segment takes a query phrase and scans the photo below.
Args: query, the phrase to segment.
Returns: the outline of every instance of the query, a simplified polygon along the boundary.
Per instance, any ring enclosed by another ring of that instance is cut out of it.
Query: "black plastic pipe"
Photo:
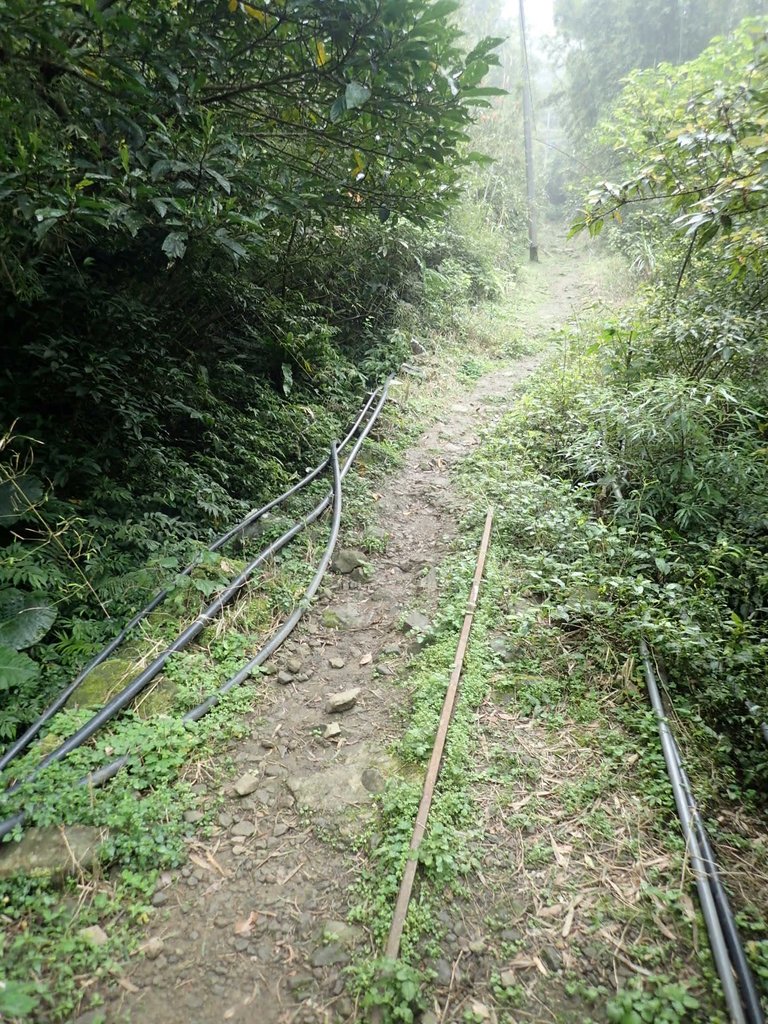
[[[117,650],[136,626],[145,619],[169,596],[172,588],[164,588],[155,595],[98,654],[93,657],[70,684],[63,690],[27,729],[0,757],[0,773],[25,750],[45,725],[67,702],[90,673]],[[210,544],[206,550],[214,553],[272,510],[293,496],[317,478],[330,465],[327,457],[297,483],[259,509],[251,512],[240,522]],[[338,452],[342,451],[353,437],[377,396],[381,393],[381,388],[376,388],[370,395],[360,411],[354,423],[338,446]],[[198,557],[177,574],[176,579],[189,575],[199,563]]]
[[[337,448],[334,443],[331,450],[330,460],[333,472],[333,517],[329,537],[324,554],[302,600],[280,629],[260,651],[240,670],[223,684],[218,691],[183,716],[183,721],[197,721],[218,704],[222,696],[244,681],[279,648],[293,631],[314,598],[330,563],[338,538],[340,529],[342,497]],[[101,786],[118,774],[130,761],[131,755],[125,754],[94,772],[85,776],[78,781],[78,785],[94,787]],[[0,823],[0,840],[26,821],[26,813],[20,812]]]
[[[184,716],[184,720],[197,720],[214,707],[222,695],[244,680],[280,646],[296,626],[317,590],[331,558],[338,534],[338,526],[332,529],[332,545],[327,550],[303,600],[281,629],[250,662],[224,684],[216,693]],[[337,450],[334,445],[330,461],[334,467],[334,488],[315,508],[312,512],[261,553],[259,557],[262,561],[277,549],[283,546],[304,527],[318,518],[333,501],[339,516],[341,503],[341,484],[386,402],[392,376],[383,385],[377,405],[362,430],[336,480],[338,465]],[[34,778],[52,759],[61,760],[79,746],[126,705],[121,701],[127,691],[131,690],[152,666],[148,668],[76,733],[45,758],[27,778],[16,783],[12,789]],[[84,785],[101,785],[116,775],[130,760],[129,755],[124,755],[79,781]],[[0,840],[26,821],[26,813],[20,812],[0,823]],[[103,714],[118,700],[122,704],[102,720]],[[189,628],[177,639],[176,643],[188,633]],[[170,656],[172,646],[162,653]],[[335,501],[337,485],[339,498]]]
[[[763,1024],[764,1018],[756,991],[754,1002],[749,996],[749,981],[754,986],[730,905],[719,878],[711,849],[683,766],[679,748],[669,726],[646,641],[641,639],[640,646],[649,698],[656,717],[662,748],[685,841],[690,857],[714,962],[721,982],[732,1024]],[[740,954],[733,958],[730,951],[735,945]],[[744,984],[743,966],[747,973],[746,990]],[[717,886],[723,899],[718,899]],[[700,842],[703,833],[705,842]],[[717,883],[712,881],[717,875]]]
[[[183,721],[197,721],[210,711],[227,692],[244,682],[285,642],[305,613],[315,596],[332,557],[339,536],[342,500],[341,479],[335,447],[332,451],[332,462],[334,477],[333,508],[333,518],[328,542],[323,556],[303,598],[283,625],[269,641],[251,660],[232,676],[211,696],[183,716]]]
[[[684,765],[679,750],[679,746],[675,743],[679,774],[684,792],[688,801],[692,821],[696,834],[700,850],[730,958],[740,986],[742,1000],[749,1024],[765,1024],[765,1018],[752,971],[746,956],[727,892],[722,882],[713,850]],[[658,666],[658,675],[663,685],[667,685],[666,672]]]

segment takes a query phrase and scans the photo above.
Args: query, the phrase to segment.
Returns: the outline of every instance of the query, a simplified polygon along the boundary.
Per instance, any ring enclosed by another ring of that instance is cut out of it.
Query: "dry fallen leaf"
[[[563,907],[562,904],[555,904],[543,908],[537,912],[537,917],[544,919],[559,917],[562,912]]]
[[[234,933],[239,936],[244,937],[250,936],[258,916],[256,911],[251,911],[246,919],[236,921],[234,928]]]
[[[125,977],[118,978],[118,983],[124,990],[130,994],[135,994],[139,992],[139,988]]]
[[[368,652],[361,657],[359,661],[359,665],[362,666],[370,664],[373,659],[372,653]]]
[[[552,836],[551,838],[551,844],[556,861],[559,867],[564,868],[568,867],[572,846],[568,845],[558,845]]]

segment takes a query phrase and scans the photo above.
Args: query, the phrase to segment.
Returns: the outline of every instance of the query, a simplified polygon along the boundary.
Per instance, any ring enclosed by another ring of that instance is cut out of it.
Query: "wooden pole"
[[[493,508],[487,514],[475,572],[449,684],[445,696],[432,753],[426,775],[422,796],[413,830],[408,859],[402,878],[385,952],[386,957],[393,960],[397,959],[404,926],[418,864],[418,851],[424,836],[449,728],[454,711],[460,678],[489,545],[493,520]]]
[[[538,262],[538,235],[536,205],[536,192],[532,134],[533,113],[527,45],[524,4],[524,0],[519,0],[519,15],[523,81],[523,111],[525,158],[527,190],[527,218],[529,242],[529,258],[531,262]]]

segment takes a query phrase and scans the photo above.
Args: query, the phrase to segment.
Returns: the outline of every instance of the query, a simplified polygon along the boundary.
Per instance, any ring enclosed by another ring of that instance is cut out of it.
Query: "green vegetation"
[[[82,2],[29,4],[5,3],[0,18],[0,206],[2,334],[9,339],[0,382],[0,526],[2,603],[34,601],[25,635],[2,638],[0,737],[9,739],[155,589],[186,561],[199,542],[273,494],[321,456],[356,408],[365,384],[398,365],[410,348],[408,334],[396,329],[398,310],[421,299],[427,277],[449,258],[452,271],[474,281],[491,275],[486,259],[452,227],[427,229],[459,194],[464,166],[481,159],[467,144],[472,112],[501,90],[480,83],[494,62],[495,39],[482,40],[466,55],[452,19],[454,0],[306,4]]]
[[[171,596],[83,689],[9,775],[21,776],[170,639],[263,543],[279,535],[328,484],[314,486],[225,553],[205,554],[206,541],[322,458],[369,386],[421,349],[433,380],[408,367],[393,390],[393,405],[348,482],[344,513],[360,547],[373,556],[387,545],[372,513],[375,483],[443,401],[523,349],[513,290],[515,232],[522,233],[519,110],[490,103],[518,78],[510,48],[494,31],[495,6],[478,0],[464,16],[492,37],[461,39],[453,0],[219,2],[87,0],[69,5],[8,0],[0,14],[0,282],[3,336],[12,338],[0,379],[0,739],[11,740],[161,583]],[[385,1021],[411,1024],[427,1006],[446,929],[442,908],[469,898],[477,873],[497,870],[486,836],[502,834],[522,876],[536,878],[536,913],[505,889],[482,913],[492,962],[486,992],[506,1024],[544,976],[579,1020],[678,1024],[721,1019],[717,988],[684,880],[685,852],[636,658],[639,638],[646,637],[667,674],[674,724],[715,842],[734,856],[735,904],[757,979],[768,992],[768,925],[741,877],[766,864],[736,817],[765,809],[768,761],[758,726],[767,719],[768,525],[768,266],[768,26],[757,19],[705,47],[710,36],[763,4],[646,4],[557,2],[572,130],[598,123],[584,150],[613,176],[589,193],[572,231],[602,235],[635,271],[638,300],[610,319],[578,318],[561,331],[557,354],[532,377],[522,397],[490,426],[458,473],[468,508],[452,554],[439,571],[441,601],[426,644],[410,665],[397,756],[402,772],[381,795],[351,913],[383,947],[458,636],[487,503],[497,509],[492,549],[398,962],[359,958],[348,972],[363,1013],[382,1006]],[[149,916],[157,873],[181,865],[192,833],[212,826],[212,804],[196,815],[198,779],[219,779],[227,741],[243,736],[242,715],[260,701],[260,679],[230,694],[201,722],[183,725],[181,715],[217,688],[300,598],[325,527],[321,523],[273,562],[196,646],[173,657],[155,686],[94,742],[2,799],[2,817],[23,810],[34,824],[84,823],[106,831],[100,865],[56,891],[48,879],[19,876],[0,885],[1,1017],[64,1021],[83,1009],[83,979],[115,978]],[[580,914],[573,950],[595,967],[588,981],[570,965],[540,966],[552,920],[564,939]],[[92,792],[77,780],[123,753],[131,766],[118,783]],[[604,886],[609,859],[639,867],[630,899]],[[633,977],[621,988],[605,967],[618,948]],[[106,923],[107,943],[94,947],[81,929]],[[482,1003],[457,1009],[468,1023],[485,1019]],[[512,742],[524,721],[533,751]],[[176,574],[195,555],[200,563],[188,578]]]
[[[555,23],[563,71],[563,108],[567,127],[574,140],[582,144],[585,131],[592,129],[621,90],[623,77],[635,69],[654,68],[661,63],[682,64],[697,56],[713,37],[733,30],[745,16],[767,13],[764,0],[734,0],[724,5],[717,0],[688,0],[684,3],[665,0],[555,0]]]
[[[634,75],[603,134],[612,131],[626,177],[620,186],[607,184],[591,194],[580,223],[594,232],[624,208],[650,199],[652,208],[630,217],[615,241],[636,253],[639,238],[650,240],[655,256],[654,286],[649,286],[641,310],[608,327],[597,341],[574,340],[568,367],[551,393],[536,403],[531,430],[542,439],[538,457],[584,489],[617,523],[633,541],[637,600],[633,629],[647,634],[667,663],[673,686],[689,692],[696,712],[720,733],[719,752],[738,767],[747,788],[765,792],[767,756],[745,702],[759,706],[757,717],[765,718],[766,647],[763,640],[768,602],[765,532],[768,515],[768,463],[765,457],[766,385],[764,237],[767,223],[764,203],[765,171],[762,159],[768,68],[764,24],[750,23],[730,42],[717,42],[690,65]],[[605,598],[632,591],[615,584],[610,595],[601,585]],[[559,421],[556,435],[544,432],[550,418]],[[643,112],[646,126],[638,133],[637,109]],[[615,484],[623,496],[617,504],[611,491]]]

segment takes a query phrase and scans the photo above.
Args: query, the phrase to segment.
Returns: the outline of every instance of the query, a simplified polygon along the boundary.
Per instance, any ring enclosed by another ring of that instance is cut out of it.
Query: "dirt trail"
[[[131,962],[121,985],[107,993],[107,1021],[211,1024],[226,1021],[279,1024],[357,1019],[341,974],[351,947],[364,939],[361,930],[345,925],[345,891],[356,871],[349,854],[334,848],[334,839],[344,834],[381,787],[389,769],[387,746],[397,731],[399,694],[390,677],[402,671],[418,641],[418,631],[403,632],[403,613],[416,611],[429,620],[439,599],[435,568],[447,554],[456,531],[462,500],[452,481],[451,469],[477,443],[478,430],[514,402],[514,388],[540,361],[534,354],[485,377],[440,416],[406,455],[402,469],[388,480],[378,503],[384,552],[366,557],[373,570],[369,580],[338,572],[327,577],[332,595],[320,603],[276,659],[273,675],[256,683],[263,696],[249,723],[250,736],[233,750],[232,785],[238,784],[242,797],[229,788],[212,837],[190,837],[190,860],[177,876],[164,878],[152,901],[159,909],[140,956]],[[524,271],[524,290],[529,302],[521,314],[521,332],[542,339],[582,305],[599,299],[600,285],[587,248],[543,254],[541,266]],[[337,714],[325,710],[329,695],[359,687],[361,692],[353,708]],[[199,784],[200,811],[188,813],[192,825],[208,803],[219,797],[202,778]]]

